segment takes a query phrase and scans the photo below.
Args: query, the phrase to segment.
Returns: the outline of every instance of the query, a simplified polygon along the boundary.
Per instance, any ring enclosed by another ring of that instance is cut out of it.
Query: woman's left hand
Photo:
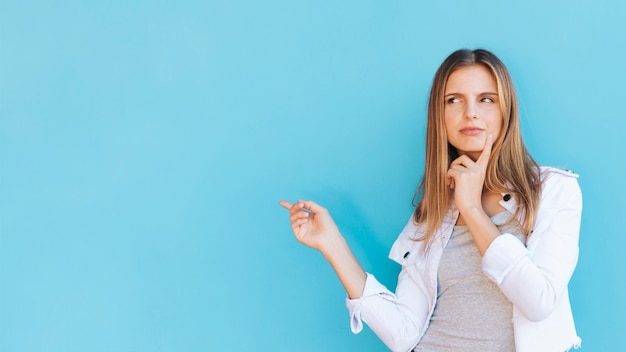
[[[478,159],[474,161],[466,155],[463,155],[454,160],[451,164],[447,174],[450,188],[454,190],[454,199],[456,207],[462,213],[467,210],[473,208],[482,209],[482,194],[487,167],[491,153],[493,136],[490,134],[486,139],[484,148]]]

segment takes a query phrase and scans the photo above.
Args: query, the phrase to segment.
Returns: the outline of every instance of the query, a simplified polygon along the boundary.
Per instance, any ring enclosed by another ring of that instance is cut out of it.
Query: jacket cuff
[[[529,254],[523,243],[512,234],[504,233],[494,239],[483,255],[482,262],[482,269],[489,278],[499,285],[506,277],[516,265],[519,262]]]
[[[363,328],[363,324],[361,316],[364,303],[367,299],[374,296],[378,296],[391,301],[395,301],[395,295],[392,293],[376,279],[374,275],[366,273],[366,280],[363,293],[361,298],[351,299],[346,295],[346,305],[349,311],[351,331],[355,334],[361,332]]]

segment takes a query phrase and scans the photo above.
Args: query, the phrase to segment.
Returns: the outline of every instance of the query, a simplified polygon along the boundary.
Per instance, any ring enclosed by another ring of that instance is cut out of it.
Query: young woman
[[[279,202],[289,211],[292,229],[298,241],[320,251],[334,269],[348,294],[347,302],[353,333],[361,332],[363,320],[392,351],[479,351],[562,352],[579,346],[568,296],[567,286],[577,262],[579,229],[582,209],[582,197],[575,173],[548,167],[538,167],[522,142],[516,98],[511,78],[504,64],[493,54],[485,50],[458,50],[445,59],[435,75],[429,99],[425,173],[417,193],[418,203],[414,213],[392,247],[389,257],[403,266],[394,294],[359,265],[327,210],[313,201]]]

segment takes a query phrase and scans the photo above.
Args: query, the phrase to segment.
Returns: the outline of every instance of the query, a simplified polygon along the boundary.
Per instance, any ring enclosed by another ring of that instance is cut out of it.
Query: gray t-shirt
[[[438,293],[436,305],[427,330],[414,352],[473,352],[477,351],[492,352],[515,352],[512,318],[513,307],[495,283],[484,274],[481,267],[481,257],[467,226],[455,226],[450,239],[442,255],[438,271]],[[503,212],[491,218],[501,231],[513,234],[521,241],[525,242],[525,235],[519,223],[513,219],[509,224],[505,224],[511,217],[511,213]]]

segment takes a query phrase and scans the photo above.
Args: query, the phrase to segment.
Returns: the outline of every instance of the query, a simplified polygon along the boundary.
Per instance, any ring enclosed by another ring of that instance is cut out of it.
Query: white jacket
[[[542,166],[543,189],[534,228],[525,246],[511,234],[503,233],[490,244],[482,259],[482,267],[485,274],[495,282],[514,306],[513,318],[516,352],[561,352],[580,347],[581,340],[576,333],[569,299],[567,286],[576,265],[578,256],[578,243],[582,206],[582,197],[575,173]],[[360,299],[346,300],[350,314],[352,332],[357,333],[362,330],[363,320],[392,351],[410,351],[417,345],[427,328],[436,303],[437,289],[437,272],[440,258],[459,215],[458,211],[453,206],[446,215],[442,225],[433,236],[433,243],[428,251],[424,251],[425,241],[414,241],[424,235],[424,229],[410,220],[393,245],[389,257],[402,265],[395,294],[378,282],[373,275],[368,274],[364,292]],[[509,212],[514,213],[516,208],[515,195],[499,202]]]

